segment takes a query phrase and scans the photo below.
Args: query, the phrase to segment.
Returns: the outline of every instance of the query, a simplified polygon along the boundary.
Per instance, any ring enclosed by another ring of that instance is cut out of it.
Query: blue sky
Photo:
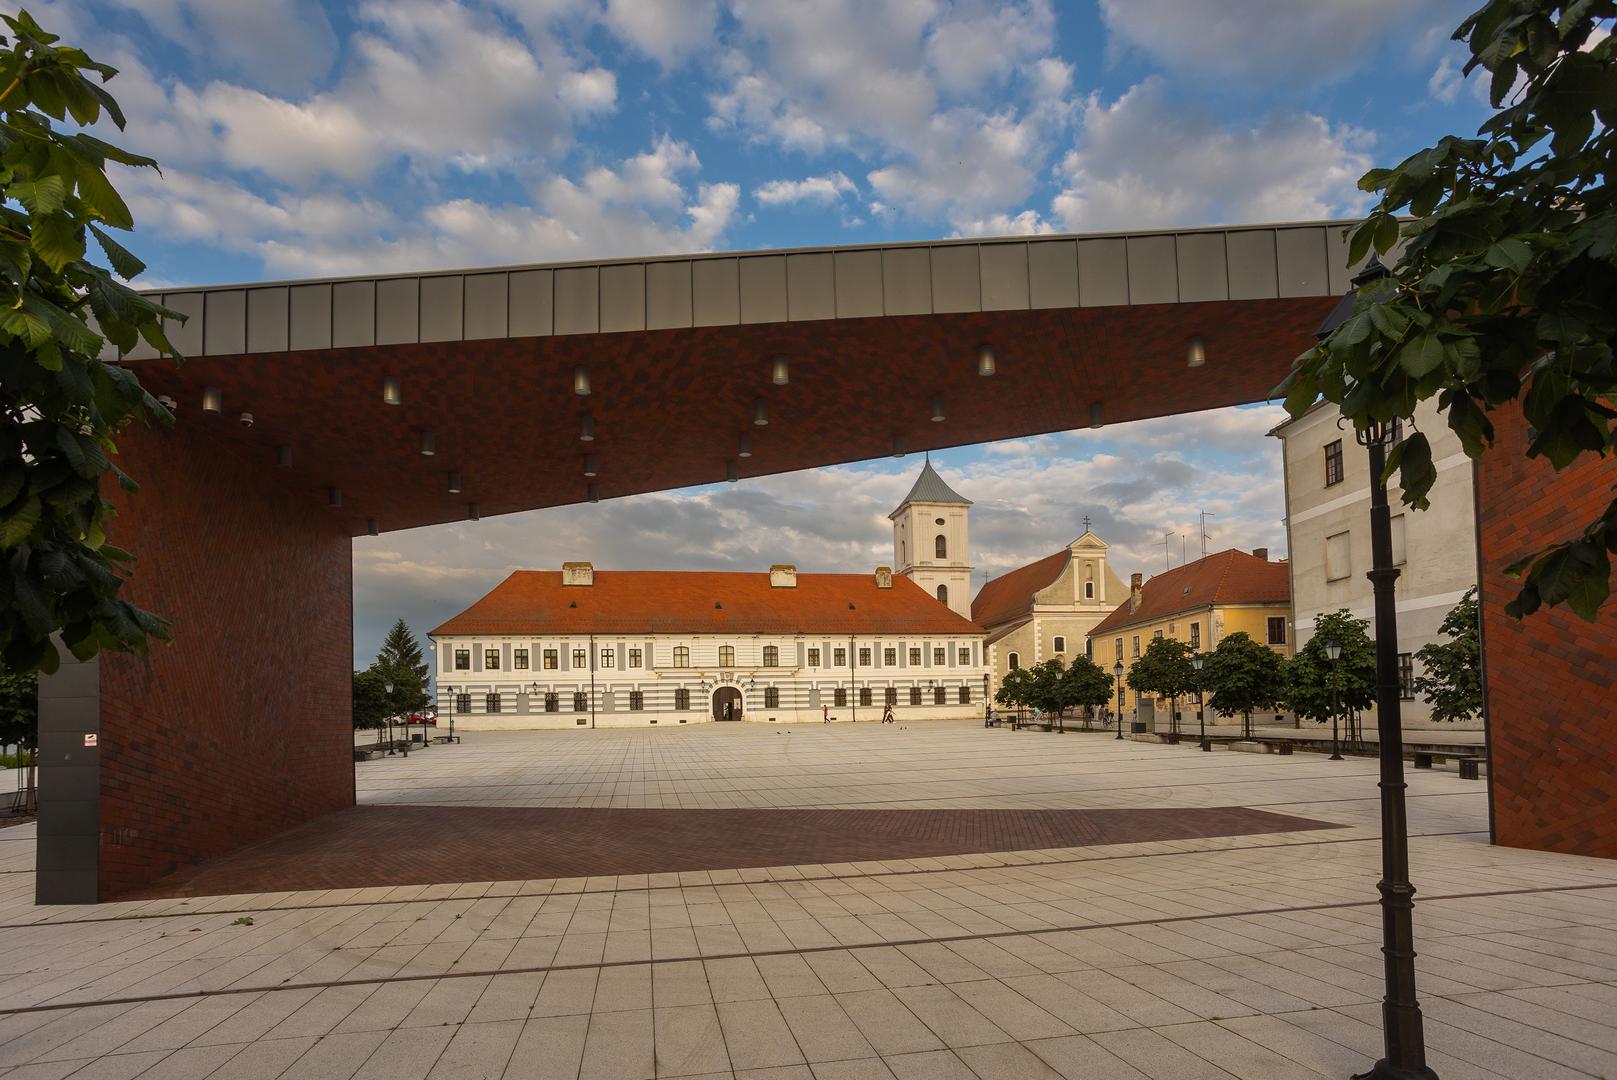
[[[1474,0],[1117,0],[995,3],[966,0],[54,0],[29,7],[45,25],[123,70],[110,86],[131,117],[123,143],[160,159],[164,173],[127,173],[118,180],[140,224],[132,245],[151,265],[145,283],[166,285],[795,245],[1309,219],[1361,211],[1357,177],[1452,132],[1472,132],[1487,112],[1478,87],[1458,78],[1465,51],[1447,38]],[[914,457],[388,536],[356,543],[356,663],[370,657],[383,627],[399,614],[423,631],[468,603],[512,568],[591,558],[600,566],[759,569],[788,560],[807,570],[864,569],[891,558],[885,516],[919,464]],[[986,574],[1000,573],[1072,540],[1087,513],[1111,543],[1119,573],[1162,567],[1164,532],[1195,554],[1197,511],[1213,511],[1213,546],[1285,548],[1272,405],[940,454],[942,472],[974,501],[973,559]]]

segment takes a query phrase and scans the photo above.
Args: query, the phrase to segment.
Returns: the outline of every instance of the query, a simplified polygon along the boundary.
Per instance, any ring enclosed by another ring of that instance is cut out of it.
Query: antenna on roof
[[[1165,570],[1171,569],[1171,561],[1170,546],[1172,534],[1171,531],[1165,531],[1162,542],[1164,547],[1165,563]]]
[[[1202,510],[1199,515],[1199,531],[1201,535],[1201,556],[1204,560],[1207,556],[1207,541],[1211,538],[1205,531],[1207,519],[1216,515]]]

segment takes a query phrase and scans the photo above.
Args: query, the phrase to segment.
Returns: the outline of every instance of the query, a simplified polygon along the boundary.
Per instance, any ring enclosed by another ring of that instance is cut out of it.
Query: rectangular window
[[[680,646],[673,649],[673,667],[678,668],[690,668],[690,651],[688,647]]]
[[[763,650],[763,666],[768,667],[776,667],[780,665],[779,656],[779,649],[775,646],[765,646]]]
[[[1120,711],[1126,708],[1126,691],[1120,689],[1118,698],[1119,704],[1119,709]]]
[[[457,648],[454,653],[454,669],[458,671],[470,669],[470,649]]]
[[[471,694],[462,692],[455,695],[455,712],[468,715],[471,711]]]
[[[629,692],[629,707],[630,711],[642,711],[644,708],[644,699],[643,692],[637,690]]]
[[[1334,581],[1346,579],[1351,575],[1351,561],[1350,532],[1344,532],[1327,536],[1325,557],[1327,581]]]
[[[872,690],[868,687],[861,687],[859,690],[859,704],[862,706],[868,706],[872,704]]]
[[[1268,643],[1272,645],[1284,645],[1286,641],[1286,619],[1282,617],[1269,617],[1267,621]]]
[[[685,711],[690,709],[690,693],[688,689],[682,688],[677,688],[674,694],[674,709],[680,711]]]
[[[1085,656],[1093,661],[1094,653],[1094,643],[1092,639],[1086,637],[1085,642]]]
[[[529,667],[529,653],[527,649],[515,649],[513,655],[513,668],[516,670],[527,670]]]
[[[909,656],[908,661],[909,666],[914,666],[919,667],[922,663],[922,651],[920,647],[911,647],[908,651]]]
[[[544,711],[548,713],[554,713],[559,711],[559,694],[555,692],[549,692],[544,695]]]
[[[958,651],[958,664],[961,666],[969,666],[970,662],[970,652],[969,648],[960,648]]]
[[[485,660],[484,664],[485,670],[499,670],[500,666],[500,650],[496,648],[485,649]]]
[[[718,662],[720,667],[735,667],[735,650],[733,646],[720,646],[718,654]]]
[[[630,668],[641,668],[643,655],[642,650],[638,648],[632,648],[628,650],[628,661],[627,666]]]
[[[1199,622],[1192,622],[1189,626],[1189,644],[1192,649],[1195,650],[1200,648],[1200,626]]]
[[[1406,535],[1406,516],[1401,514],[1390,517],[1390,524],[1392,555],[1393,565],[1404,566],[1407,560]]]
[[[497,713],[501,712],[501,694],[497,693],[487,693],[485,700],[485,710],[489,713]]]
[[[1400,697],[1402,701],[1413,701],[1415,697],[1413,658],[1412,653],[1399,653],[1398,658],[1398,666]]]
[[[942,648],[933,648],[933,666],[943,667],[947,662],[946,649]]]
[[[885,666],[897,666],[897,649],[893,647],[888,647],[883,650],[884,662]]]
[[[1132,656],[1138,658],[1141,654],[1141,639],[1139,635],[1132,636]]]
[[[847,703],[847,695],[846,688],[840,687],[834,688],[833,701],[834,706],[839,707],[846,707]]]
[[[615,668],[615,651],[612,649],[603,649],[600,653],[600,666],[604,669],[611,669]]]
[[[919,687],[911,687],[909,690],[909,704],[916,707],[922,703],[921,691]],[[897,704],[897,692],[896,688],[890,688],[887,692],[889,704]]]
[[[1119,660],[1123,659],[1124,653],[1124,642],[1122,636],[1115,639],[1116,658]]]
[[[1153,632],[1152,639],[1155,640],[1159,640],[1163,639],[1164,635],[1163,631],[1159,629]]]
[[[764,704],[766,708],[779,708],[780,704],[780,696],[778,687],[765,687],[764,698]]]
[[[839,668],[845,666],[847,662],[847,654],[845,648],[837,648],[833,650],[833,658],[834,666]]]
[[[1065,653],[1065,641],[1063,636],[1056,636],[1053,641],[1053,648],[1056,653]]]
[[[558,669],[559,663],[559,654],[557,649],[547,649],[543,651],[543,666],[545,670],[554,670]]]
[[[872,662],[872,650],[867,647],[861,647],[858,651],[859,666],[871,666]]]
[[[958,704],[963,705],[967,705],[971,704],[971,687],[963,685],[959,688],[958,695]]]
[[[1343,442],[1339,439],[1327,444],[1324,448],[1325,474],[1325,486],[1329,487],[1341,482],[1344,478],[1343,465]]]
[[[573,711],[578,712],[587,711],[589,707],[588,694],[582,691],[575,691],[573,695]]]
[[[807,651],[807,658],[808,666],[813,667],[819,667],[821,662],[821,650],[818,648],[809,648]]]
[[[588,663],[586,650],[582,648],[573,649],[572,658],[572,666],[576,669],[585,669]]]
[[[946,705],[946,688],[942,686],[936,686],[933,691],[933,703],[936,705]]]

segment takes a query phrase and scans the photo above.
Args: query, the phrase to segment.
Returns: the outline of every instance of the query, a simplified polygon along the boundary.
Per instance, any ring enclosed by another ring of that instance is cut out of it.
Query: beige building
[[[971,618],[971,565],[967,562],[969,509],[972,503],[952,490],[931,466],[928,454],[922,470],[907,496],[889,516],[892,522],[896,570],[964,618]]]
[[[1299,647],[1310,639],[1316,614],[1346,609],[1356,617],[1373,622],[1373,594],[1367,575],[1371,561],[1369,518],[1370,483],[1367,452],[1356,442],[1351,425],[1338,425],[1339,410],[1323,401],[1298,418],[1283,423],[1270,432],[1284,443],[1286,513],[1295,637]],[[1432,726],[1429,704],[1413,692],[1413,680],[1419,669],[1413,655],[1425,644],[1441,638],[1439,627],[1449,611],[1478,580],[1476,525],[1472,463],[1432,402],[1417,407],[1413,422],[1429,439],[1438,476],[1429,494],[1430,510],[1418,511],[1402,507],[1396,482],[1389,490],[1394,562],[1401,570],[1396,586],[1403,723],[1418,728]]]
[[[1053,658],[1069,662],[1074,655],[1085,651],[1088,632],[1127,597],[1126,589],[1108,564],[1106,543],[1088,530],[1065,549],[985,583],[971,604],[971,619],[987,632],[988,660],[992,677],[991,692],[996,692],[1009,670],[1031,667]]]

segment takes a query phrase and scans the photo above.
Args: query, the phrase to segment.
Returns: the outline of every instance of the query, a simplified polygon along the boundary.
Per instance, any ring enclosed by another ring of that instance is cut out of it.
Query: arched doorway
[[[717,689],[714,693],[712,701],[713,717],[717,721],[742,719],[742,695],[736,687],[725,686]]]

